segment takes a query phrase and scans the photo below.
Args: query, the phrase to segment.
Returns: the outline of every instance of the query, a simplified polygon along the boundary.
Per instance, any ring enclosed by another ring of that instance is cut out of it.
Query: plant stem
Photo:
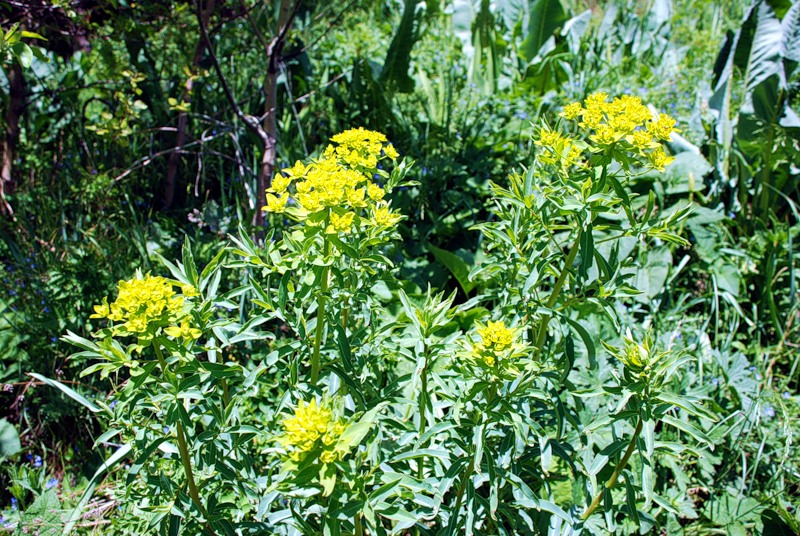
[[[426,412],[428,404],[428,369],[429,363],[428,346],[424,345],[424,364],[421,373],[421,387],[419,401],[419,415],[420,417],[418,433],[418,437],[421,438],[425,432],[427,423],[426,418]],[[418,477],[421,481],[424,476],[424,457],[420,457],[418,463]],[[420,448],[424,448],[424,444],[420,444]]]
[[[194,478],[185,434],[182,423],[178,420],[177,427],[177,433],[178,445],[181,458],[187,477],[188,485],[190,496],[203,515],[206,516],[205,508],[202,505]]]
[[[160,348],[158,341],[154,339],[153,343],[153,347],[155,351],[160,366],[162,370],[162,375],[167,374],[167,364]]]
[[[590,505],[582,516],[582,521],[588,519],[597,508],[604,495],[605,489],[610,489],[614,487],[621,472],[627,464],[635,448],[637,439],[641,432],[643,427],[643,420],[640,413],[637,425],[626,451],[622,458],[616,466],[612,475],[606,482],[603,488],[599,491]]]
[[[317,319],[315,330],[315,335],[311,366],[310,380],[311,385],[316,385],[320,370],[320,352],[326,319],[326,294],[328,290],[328,282],[330,269],[330,265],[325,265],[322,270],[320,291],[318,296]],[[330,244],[327,237],[323,236],[323,258],[326,260],[330,252]]]
[[[363,531],[363,527],[361,519],[362,514],[360,513],[359,513],[355,515],[354,522],[354,536],[363,536],[364,532]]]
[[[195,480],[192,467],[185,434],[182,423],[179,419],[177,422],[177,436],[178,446],[182,464],[186,475],[189,492],[190,497],[206,521],[204,523],[206,529],[211,536],[217,536],[215,532],[208,523],[208,515],[201,501]],[[154,341],[153,346],[160,365],[162,369],[162,374],[166,374],[167,370],[167,364],[160,347],[157,341]]]
[[[459,513],[468,482],[474,468],[474,456],[470,454],[471,458],[466,470],[462,481],[457,493],[456,499],[456,503],[454,507],[453,513],[450,518],[450,523],[453,523],[457,525]],[[448,530],[449,535],[455,532]]]
[[[582,227],[578,227],[578,231],[574,242],[568,254],[564,265],[553,288],[547,303],[547,308],[552,309],[557,301],[572,265],[579,250],[583,231]],[[548,325],[552,315],[549,313],[545,313],[542,318],[539,328],[535,346],[537,353],[541,353],[547,332]]]

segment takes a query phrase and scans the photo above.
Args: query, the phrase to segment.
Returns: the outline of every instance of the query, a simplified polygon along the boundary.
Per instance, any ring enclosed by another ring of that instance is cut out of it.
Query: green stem
[[[354,536],[363,536],[364,533],[361,519],[362,513],[357,513],[354,519]]]
[[[158,340],[153,340],[153,347],[155,351],[160,366],[162,370],[162,375],[167,374],[167,364],[161,350],[159,345]]]
[[[428,345],[424,346],[424,364],[421,373],[421,389],[419,399],[419,415],[420,417],[418,433],[420,439],[426,431],[426,414],[428,403]],[[418,463],[418,477],[421,481],[424,476],[424,457],[420,457]],[[424,448],[424,444],[420,444],[420,448]]]
[[[547,303],[547,308],[552,309],[557,301],[572,265],[579,250],[583,230],[582,227],[578,227],[578,231],[574,242],[568,254],[564,265],[553,288]],[[542,318],[539,328],[536,343],[535,345],[538,353],[541,353],[547,332],[548,325],[552,315],[549,313],[545,313]]]
[[[195,481],[186,439],[182,423],[178,420],[177,427],[177,434],[178,446],[181,458],[187,477],[189,492],[190,496],[200,512],[207,517],[207,514],[201,502],[197,486]]]
[[[635,449],[637,439],[641,432],[643,427],[643,420],[640,413],[636,428],[625,453],[622,458],[616,466],[612,475],[606,482],[603,488],[599,491],[590,505],[582,516],[583,521],[587,520],[598,507],[604,495],[605,489],[610,489],[614,487],[621,472],[624,469]]]
[[[456,503],[449,522],[457,525],[460,510],[467,485],[474,468],[474,456],[470,454],[471,458],[456,496]],[[451,535],[454,531],[448,531]]]
[[[318,295],[317,320],[315,330],[315,335],[311,366],[310,381],[311,385],[316,385],[320,370],[320,353],[322,341],[326,320],[326,303],[327,299],[326,295],[328,290],[330,267],[331,266],[327,265],[322,268],[320,291]],[[323,236],[323,257],[326,262],[330,252],[330,244],[327,237]]]
[[[177,426],[177,434],[178,446],[182,464],[186,475],[190,498],[206,520],[205,527],[208,533],[213,536],[217,536],[215,531],[210,526],[207,521],[208,515],[201,501],[195,480],[192,467],[185,434],[182,422],[178,419]],[[167,370],[167,364],[159,345],[155,340],[153,346],[160,365],[162,369],[162,374],[166,374]]]

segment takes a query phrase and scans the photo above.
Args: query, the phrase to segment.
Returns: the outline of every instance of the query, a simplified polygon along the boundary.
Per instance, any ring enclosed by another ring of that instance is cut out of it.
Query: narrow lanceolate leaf
[[[50,386],[60,390],[65,394],[88,409],[93,413],[97,413],[103,410],[85,397],[77,392],[75,390],[64,384],[36,373],[29,373],[30,376]]]
[[[710,449],[714,450],[714,445],[705,433],[695,427],[687,422],[676,419],[669,415],[662,416],[662,421],[688,434],[696,440],[706,444]]]
[[[636,499],[636,492],[632,480],[632,474],[627,469],[624,473],[624,481],[626,492],[626,504],[629,510],[629,514],[636,524],[640,524],[637,508]]]
[[[643,511],[647,509],[654,498],[655,476],[650,462],[645,461],[642,466],[642,492],[645,499],[645,503],[643,507]]]
[[[693,415],[711,420],[715,422],[717,421],[717,416],[712,412],[708,410],[699,403],[700,401],[693,397],[685,395],[678,396],[665,392],[659,392],[657,398],[662,402],[676,406],[684,410]]]

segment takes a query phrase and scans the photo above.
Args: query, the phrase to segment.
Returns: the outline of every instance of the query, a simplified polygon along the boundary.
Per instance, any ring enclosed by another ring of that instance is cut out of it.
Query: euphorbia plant
[[[242,422],[241,408],[258,373],[225,358],[233,336],[241,340],[264,337],[216,312],[227,302],[218,293],[222,252],[199,274],[187,243],[184,247],[183,263],[164,262],[175,279],[141,274],[119,283],[117,297],[96,307],[93,317],[108,321],[106,326],[95,333],[95,342],[70,333],[65,339],[83,349],[75,358],[98,360],[84,371],[84,375],[96,372],[115,380],[108,399],[95,404],[109,418],[109,430],[96,440],[100,443],[117,440],[132,457],[124,500],[130,523],[147,532],[159,527],[161,532],[179,531],[193,533],[228,534],[250,516],[261,493],[248,444],[259,430]]]
[[[537,158],[525,173],[510,176],[508,187],[494,185],[496,220],[482,225],[487,260],[472,272],[483,292],[457,307],[455,298],[397,281],[392,244],[401,215],[391,209],[391,190],[403,180],[408,168],[382,134],[357,128],[338,135],[318,156],[281,171],[265,196],[276,227],[261,246],[243,232],[233,240],[229,264],[246,278],[240,287],[218,297],[222,253],[198,275],[187,245],[182,263],[166,263],[174,280],[144,275],[121,283],[117,299],[98,307],[97,315],[110,321],[93,342],[70,335],[85,357],[101,359],[88,370],[117,377],[116,405],[102,404],[113,425],[102,441],[119,434],[132,447],[129,499],[140,500],[150,526],[210,533],[362,534],[523,534],[569,530],[616,530],[619,513],[643,526],[652,526],[651,505],[670,512],[670,501],[659,496],[653,470],[661,457],[684,448],[681,443],[656,441],[658,423],[703,443],[708,438],[685,417],[714,418],[697,400],[671,392],[671,377],[691,360],[687,352],[622,333],[616,313],[637,290],[631,282],[635,244],[644,250],[652,240],[685,243],[671,228],[687,211],[657,215],[653,195],[637,200],[626,181],[644,172],[658,172],[671,162],[661,144],[674,130],[673,118],[652,114],[637,98],[597,95],[564,108],[563,122],[536,130]],[[225,348],[252,340],[260,359],[244,365],[223,357]],[[602,340],[587,319],[603,324],[610,340]],[[241,324],[226,317],[236,299]],[[609,357],[600,368],[601,347]]]

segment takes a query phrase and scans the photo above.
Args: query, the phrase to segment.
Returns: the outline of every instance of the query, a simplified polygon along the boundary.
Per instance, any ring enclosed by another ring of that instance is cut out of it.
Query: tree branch
[[[268,136],[255,117],[245,114],[239,106],[237,101],[234,96],[219,63],[204,23],[201,4],[201,0],[197,0],[195,11],[202,38],[205,40],[206,46],[215,71],[219,79],[226,97],[233,109],[235,114],[252,130],[254,131],[265,144],[269,142]]]

